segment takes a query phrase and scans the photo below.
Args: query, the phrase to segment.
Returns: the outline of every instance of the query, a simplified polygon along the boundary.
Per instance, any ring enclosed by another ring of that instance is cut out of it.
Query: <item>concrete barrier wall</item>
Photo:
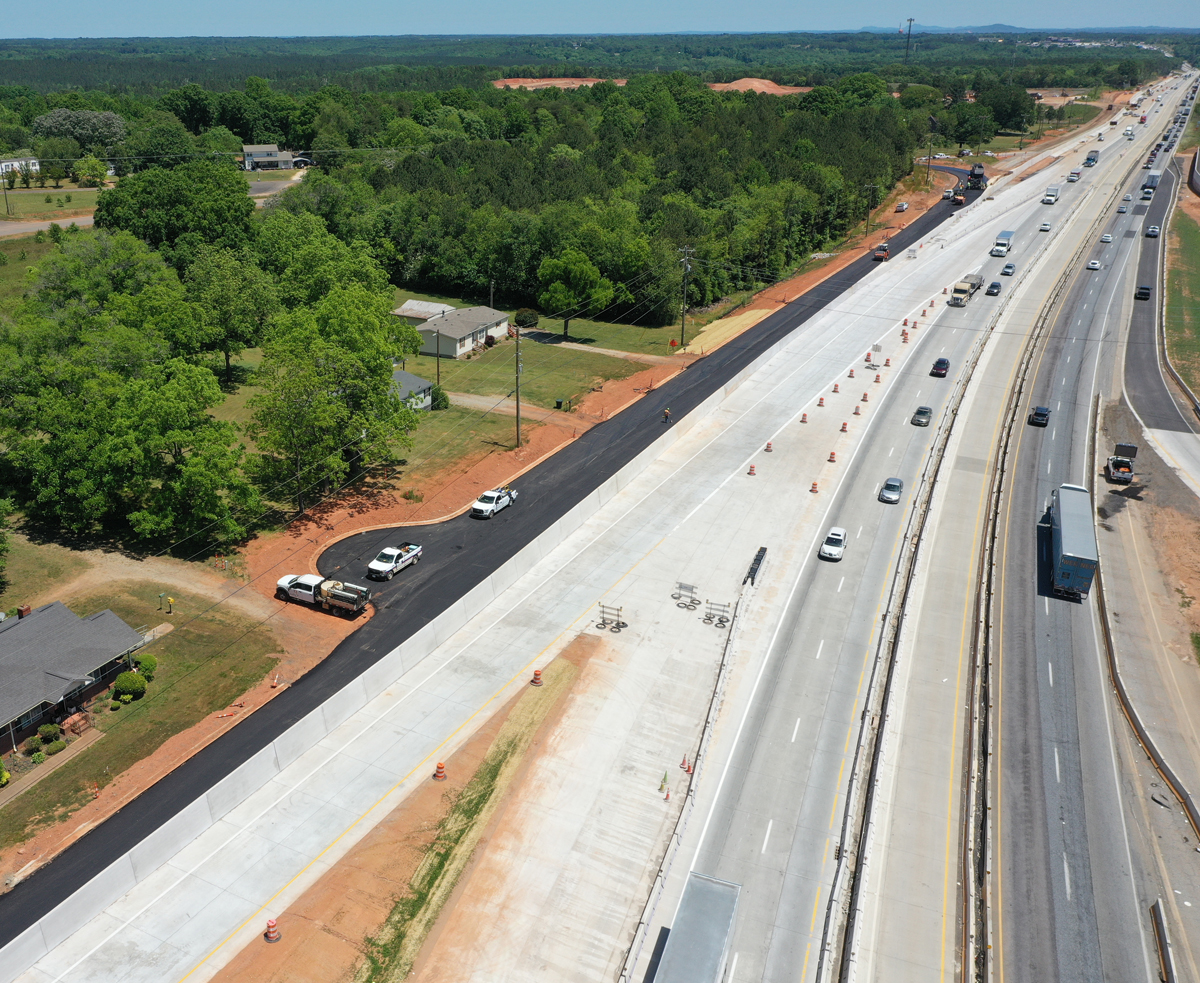
[[[529,571],[635,479],[673,443],[716,408],[750,376],[790,343],[790,333],[762,354],[515,555],[445,611],[208,790],[0,950],[0,983],[10,983],[38,960],[146,878],[155,873],[178,852],[416,666]]]
[[[1200,146],[1194,153],[1189,175],[1189,186],[1194,193],[1200,196]]]

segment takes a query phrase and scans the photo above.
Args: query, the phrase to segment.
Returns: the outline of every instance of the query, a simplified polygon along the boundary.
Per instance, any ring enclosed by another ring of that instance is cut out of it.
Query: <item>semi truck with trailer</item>
[[[949,306],[963,307],[974,293],[983,286],[983,277],[978,274],[968,274],[955,284],[948,302]]]
[[[1098,162],[1100,154],[1099,149],[1093,149],[1088,152],[1083,166],[1090,167],[1095,166]]]
[[[1016,233],[1011,230],[1001,231],[996,238],[989,254],[995,257],[1006,257],[1012,249]]]
[[[1150,170],[1150,172],[1143,181],[1141,188],[1141,198],[1144,200],[1151,200],[1155,191],[1160,183],[1162,175],[1162,169]]]
[[[1098,564],[1098,551],[1092,515],[1091,498],[1087,489],[1078,485],[1064,484],[1052,490],[1050,507],[1052,582],[1055,595],[1080,599],[1088,597]]]

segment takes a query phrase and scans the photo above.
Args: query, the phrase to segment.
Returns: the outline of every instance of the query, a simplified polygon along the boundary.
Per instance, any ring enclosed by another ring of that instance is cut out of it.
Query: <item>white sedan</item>
[[[1114,240],[1111,234],[1105,234],[1101,236],[1100,241],[1102,243],[1110,243]]]
[[[1090,271],[1097,271],[1101,269],[1101,265],[1099,261],[1093,260],[1087,263],[1086,269]]]
[[[846,529],[839,527],[832,527],[829,531],[819,550],[819,556],[824,559],[837,561],[842,559],[847,541],[848,535]]]

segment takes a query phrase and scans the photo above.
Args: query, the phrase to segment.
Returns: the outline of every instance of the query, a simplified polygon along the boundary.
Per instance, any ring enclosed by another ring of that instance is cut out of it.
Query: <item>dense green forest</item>
[[[877,71],[891,80],[931,84],[947,73],[971,76],[978,69],[1025,86],[1088,86],[1114,83],[1110,72],[1121,59],[1136,57],[1154,74],[1162,74],[1184,59],[1200,60],[1200,36],[1194,33],[1086,36],[1113,42],[1114,47],[1069,48],[1043,45],[1044,36],[1033,32],[1005,35],[1001,44],[972,34],[916,34],[910,47],[901,34],[849,33],[704,34],[587,36],[101,39],[0,41],[0,85],[26,85],[42,93],[70,89],[156,95],[192,81],[216,92],[239,88],[248,76],[268,77],[279,90],[297,92],[334,84],[377,91],[471,87],[505,76],[576,76],[685,71],[709,81],[728,81],[750,74],[798,85],[828,84],[858,71]],[[1174,56],[1169,57],[1137,45],[1159,45]]]
[[[930,49],[908,66],[850,72],[854,59],[892,58],[896,39],[856,34],[797,58],[813,91],[781,97],[709,89],[717,61],[781,57],[785,37],[686,38],[706,72],[629,72],[629,84],[513,92],[487,84],[500,71],[480,63],[480,45],[509,60],[522,42],[548,66],[558,39],[463,39],[463,67],[436,53],[442,38],[403,66],[367,64],[396,40],[249,42],[10,43],[0,59],[0,76],[41,57],[41,83],[0,86],[0,151],[34,153],[41,169],[9,172],[8,184],[105,184],[110,166],[120,181],[99,193],[94,231],[52,229],[55,251],[30,273],[24,300],[0,322],[0,485],[27,517],[78,536],[204,545],[243,536],[276,504],[302,509],[395,452],[419,421],[390,388],[392,362],[418,349],[418,337],[390,314],[395,285],[478,298],[559,318],[579,316],[663,326],[679,316],[683,250],[692,254],[687,303],[699,307],[782,276],[841,237],[910,172],[920,147],[989,137],[1002,128],[1023,128],[1039,114],[1024,86],[1030,66],[974,41],[967,61],[963,39],[937,35],[949,61],[937,69]],[[316,167],[264,209],[254,210],[237,164],[242,142],[277,143],[309,154]],[[1090,50],[1087,61],[1029,48],[1049,76],[1133,86],[1168,66],[1166,58],[1118,47]],[[194,66],[205,51],[218,75],[246,61],[325,59],[344,84],[303,82],[304,74],[213,78],[211,84],[162,85],[179,64]],[[262,349],[249,425],[241,431],[212,417],[241,350]],[[94,55],[114,69],[105,88],[56,88]],[[609,56],[651,57],[666,39],[604,39]],[[581,52],[593,70],[600,47]]]

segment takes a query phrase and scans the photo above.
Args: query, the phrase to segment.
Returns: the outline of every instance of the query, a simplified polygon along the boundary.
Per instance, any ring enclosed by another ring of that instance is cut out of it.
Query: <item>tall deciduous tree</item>
[[[577,249],[566,249],[559,258],[547,258],[540,264],[538,275],[543,288],[539,296],[539,303],[547,317],[563,317],[563,338],[569,337],[569,320],[599,311],[611,303],[617,291],[611,281],[601,275],[599,270],[583,252]]]
[[[207,246],[202,248],[188,269],[185,277],[189,296],[200,312],[203,320],[203,347],[224,354],[226,384],[232,381],[231,359],[245,349],[260,344],[267,320],[280,308],[272,278],[258,267],[249,256],[239,255],[221,247]]]

